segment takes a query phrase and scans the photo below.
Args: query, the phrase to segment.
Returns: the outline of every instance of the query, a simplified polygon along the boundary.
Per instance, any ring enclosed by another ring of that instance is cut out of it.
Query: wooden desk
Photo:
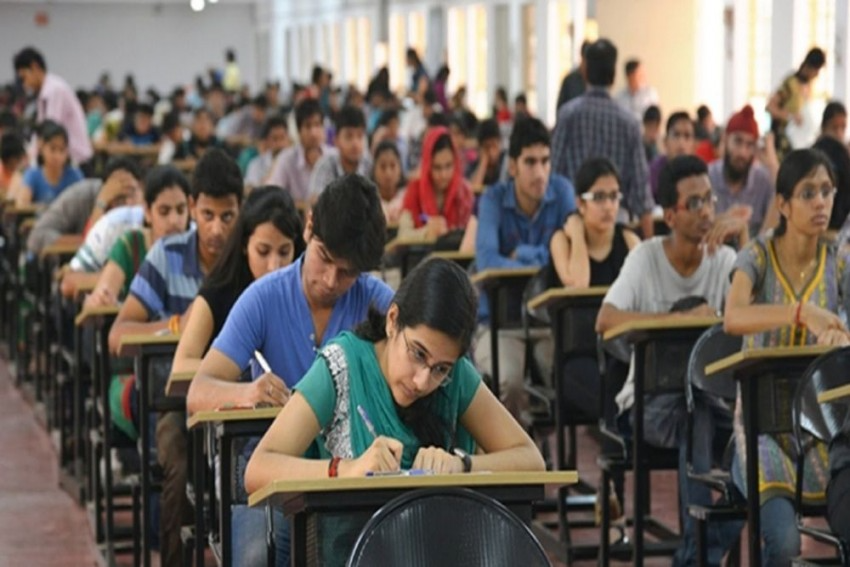
[[[440,258],[455,262],[463,269],[467,269],[475,260],[475,256],[474,252],[469,252],[456,250],[454,251],[433,251],[426,256],[425,260],[436,258]]]
[[[791,432],[792,404],[795,387],[811,362],[834,347],[814,345],[797,347],[775,347],[746,350],[706,366],[706,375],[710,376],[722,372],[731,372],[740,387],[744,430],[746,442],[746,490],[749,534],[760,534],[759,460],[757,439],[761,433]],[[750,535],[749,540],[749,565],[761,565],[761,537]]]
[[[165,392],[167,396],[186,397],[192,380],[200,365],[201,360],[189,362],[183,365],[176,372],[172,367],[172,372],[169,377],[166,385]]]
[[[471,276],[472,283],[481,286],[486,294],[489,306],[489,321],[491,352],[491,387],[495,396],[500,400],[500,386],[498,334],[505,324],[510,326],[506,328],[519,328],[522,323],[522,307],[521,302],[526,284],[539,271],[540,267],[524,267],[522,268],[504,268],[486,269]]]
[[[308,558],[315,559],[322,541],[318,524],[324,517],[345,515],[354,531],[351,535],[355,538],[372,514],[389,501],[411,490],[419,489],[457,487],[472,488],[500,501],[529,526],[532,518],[532,503],[544,499],[544,485],[568,485],[578,482],[578,474],[574,471],[551,472],[472,473],[468,474],[406,477],[374,477],[321,479],[297,481],[279,481],[272,483],[250,495],[249,503],[252,507],[264,504],[270,507],[281,506],[286,515],[292,517],[292,551],[293,565],[299,566],[308,565]],[[308,540],[308,532],[319,539]]]
[[[114,305],[112,306],[105,306],[93,308],[85,308],[79,313],[75,319],[75,325],[80,326],[85,326],[91,324],[95,324],[97,319],[106,317],[110,317],[114,318],[120,312],[120,305]]]
[[[820,403],[830,403],[850,397],[850,384],[846,384],[823,392],[818,395],[817,401]]]
[[[212,505],[211,526],[217,525],[218,539],[210,536],[209,541],[221,565],[231,565],[233,561],[231,512],[233,504],[245,504],[244,500],[237,502],[233,484],[238,477],[237,457],[241,453],[234,445],[234,441],[263,435],[282,408],[274,408],[224,410],[195,412],[186,422],[192,436],[193,482],[195,493],[195,533],[197,565],[203,564],[204,542],[204,493],[208,494],[209,501]],[[216,494],[215,483],[206,482],[216,473],[206,464],[215,462],[215,454],[205,455],[205,447],[213,451],[218,450],[219,464],[218,468],[220,495]],[[217,548],[215,540],[222,542]]]
[[[651,464],[648,459],[649,452],[644,441],[644,412],[645,396],[680,391],[684,396],[684,382],[687,378],[687,366],[693,346],[705,330],[721,321],[718,317],[694,317],[683,315],[671,315],[664,317],[631,321],[615,327],[606,332],[603,337],[606,342],[623,339],[631,343],[633,352],[632,363],[634,387],[632,450],[632,465],[635,487],[649,487]],[[634,502],[633,506],[634,520],[633,540],[635,565],[642,565],[646,549],[644,534],[646,526],[662,525],[650,515],[652,510],[648,510],[649,495],[647,491],[639,488],[633,490]],[[666,539],[662,544],[674,543]],[[640,512],[646,510],[647,516]]]
[[[178,411],[184,409],[184,400],[177,398],[156,399],[152,377],[148,373],[150,362],[155,359],[172,358],[181,335],[169,334],[162,335],[146,334],[131,334],[121,336],[118,352],[120,356],[133,357],[136,380],[136,387],[139,392],[139,429],[141,452],[141,468],[142,518],[142,566],[150,567],[150,535],[147,531],[149,518],[151,490],[151,445],[153,441],[150,437],[150,412]]]
[[[437,239],[430,239],[423,236],[416,236],[412,237],[396,237],[385,245],[384,255],[394,255],[398,260],[402,279],[406,277],[409,272],[429,254],[433,251]]]
[[[82,245],[85,238],[81,235],[62,235],[49,245],[44,247],[38,255],[43,259],[49,256],[73,256]]]

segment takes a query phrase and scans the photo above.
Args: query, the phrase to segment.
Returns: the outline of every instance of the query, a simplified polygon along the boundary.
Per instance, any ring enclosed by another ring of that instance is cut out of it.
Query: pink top
[[[40,123],[48,119],[52,120],[60,124],[67,130],[69,139],[69,152],[72,159],[75,163],[80,164],[90,159],[94,153],[88,134],[84,111],[76,95],[65,80],[51,73],[47,73],[38,95],[37,108],[37,122]]]

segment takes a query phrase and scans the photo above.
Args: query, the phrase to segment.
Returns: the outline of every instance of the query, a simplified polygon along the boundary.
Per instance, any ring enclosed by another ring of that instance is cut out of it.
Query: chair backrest
[[[847,384],[850,380],[850,347],[832,351],[819,357],[809,365],[795,392],[793,404],[793,429],[798,448],[802,446],[804,432],[809,433],[828,444],[834,436],[850,425],[847,421],[850,414],[850,400],[844,399],[820,404],[817,398],[820,393]]]
[[[476,565],[486,565],[490,567],[522,565],[526,567],[547,566],[551,565],[542,547],[530,530],[519,518],[498,501],[471,490],[462,488],[416,490],[398,497],[381,508],[364,527],[347,562],[347,567],[356,567],[377,565],[414,567],[439,565],[444,567]]]
[[[695,343],[690,355],[687,368],[686,393],[688,408],[692,410],[694,397],[694,390],[699,390],[718,397],[733,404],[736,398],[737,387],[731,370],[710,376],[706,376],[705,369],[710,364],[740,351],[742,347],[742,337],[729,335],[724,332],[722,324],[718,324],[706,330]]]

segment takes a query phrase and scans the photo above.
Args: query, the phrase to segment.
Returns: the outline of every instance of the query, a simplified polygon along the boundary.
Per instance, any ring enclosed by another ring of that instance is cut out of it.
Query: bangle
[[[804,325],[801,320],[800,315],[801,317],[801,311],[803,303],[801,300],[798,304],[795,315],[794,321],[794,325],[797,326],[804,326]]]
[[[176,314],[171,316],[168,322],[168,329],[170,333],[175,335],[180,333],[180,315]]]
[[[96,202],[96,207],[104,211],[106,211],[108,206],[108,203],[102,199],[97,199]]]
[[[333,478],[338,477],[338,469],[341,458],[339,457],[334,457],[329,461],[328,472],[328,477]]]

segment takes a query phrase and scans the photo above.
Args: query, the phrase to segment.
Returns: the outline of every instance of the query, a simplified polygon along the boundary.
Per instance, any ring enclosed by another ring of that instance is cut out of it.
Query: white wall
[[[109,3],[74,2],[66,0],[57,4],[0,2],[0,84],[13,80],[12,55],[25,45],[33,45],[43,52],[50,70],[66,78],[73,87],[91,87],[104,69],[109,71],[116,86],[122,84],[126,72],[132,72],[140,89],[155,86],[162,91],[167,91],[178,84],[187,84],[211,66],[223,67],[225,48],[235,48],[244,81],[255,88],[266,77],[267,71],[260,73],[257,68],[254,5],[250,3],[229,4],[226,0],[197,13],[192,12],[188,2],[157,4],[139,2]],[[35,26],[34,17],[37,10],[47,11],[50,23],[44,27]]]

